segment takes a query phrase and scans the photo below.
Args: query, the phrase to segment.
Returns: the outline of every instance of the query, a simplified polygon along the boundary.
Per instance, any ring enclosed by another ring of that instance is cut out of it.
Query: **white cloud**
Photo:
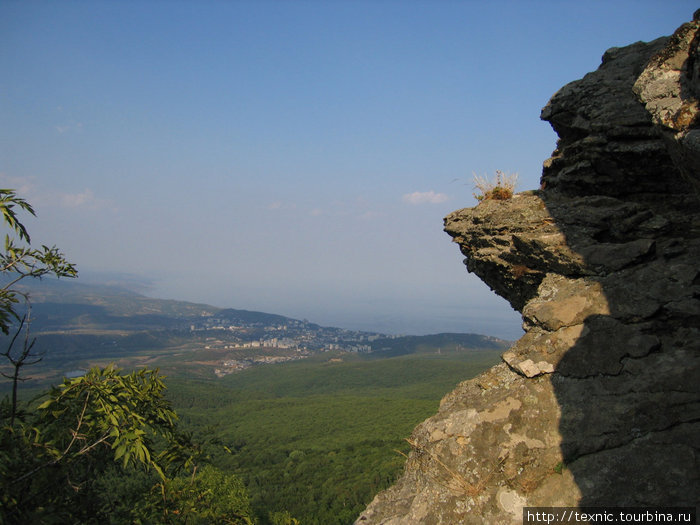
[[[415,192],[408,194],[404,194],[402,198],[404,202],[415,205],[424,204],[436,204],[444,202],[448,200],[448,195],[441,193],[437,193],[432,190],[425,192]]]
[[[3,188],[15,190],[16,194],[20,197],[30,200],[31,204],[31,198],[34,193],[35,184],[32,177],[15,177],[0,173],[0,184]]]
[[[379,217],[383,216],[384,214],[380,212],[369,210],[362,213],[359,217],[360,219],[365,220],[372,220]]]
[[[78,193],[69,193],[55,192],[35,182],[35,177],[16,177],[0,173],[0,187],[13,189],[19,197],[26,199],[35,209],[58,206],[62,208],[73,209],[85,209],[93,211],[102,210],[116,211],[116,206],[109,200],[96,197],[93,191],[88,188]]]
[[[79,123],[72,123],[61,125],[55,125],[54,128],[59,134],[64,134],[68,132],[78,131],[82,131],[83,127],[83,123],[77,122]]]
[[[56,116],[60,123],[54,125],[54,129],[60,134],[64,134],[70,132],[80,132],[83,128],[83,123],[75,120],[71,115],[71,111],[67,111],[61,106],[56,106]]]
[[[93,191],[89,189],[85,189],[83,192],[72,194],[61,194],[59,197],[59,201],[62,207],[66,208],[75,209],[79,208],[84,209],[95,210],[110,209],[114,210],[114,206],[109,201],[95,197]]]
[[[72,194],[63,194],[61,197],[61,203],[64,207],[73,208],[81,207],[89,204],[94,201],[95,197],[92,191],[86,188],[82,193]]]
[[[287,203],[280,201],[275,201],[267,204],[266,209],[271,211],[284,210],[296,210],[297,206],[293,203]]]

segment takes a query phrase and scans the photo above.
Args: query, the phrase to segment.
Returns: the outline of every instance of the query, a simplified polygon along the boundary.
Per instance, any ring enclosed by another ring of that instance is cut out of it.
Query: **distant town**
[[[190,332],[194,335],[201,335],[204,339],[204,349],[219,352],[224,351],[227,355],[215,370],[216,376],[222,376],[260,364],[269,364],[302,359],[321,352],[333,351],[355,353],[369,353],[373,351],[372,343],[385,339],[395,339],[401,336],[357,331],[328,327],[323,327],[305,320],[282,318],[270,324],[270,320],[244,321],[226,316],[209,315],[205,313],[199,321],[190,324]]]
[[[206,377],[211,374],[220,377],[258,365],[299,360],[328,352],[328,361],[344,360],[348,354],[372,354],[373,358],[402,356],[413,353],[459,353],[472,350],[497,350],[506,348],[510,343],[493,337],[475,334],[456,333],[416,336],[394,335],[322,326],[311,322],[263,312],[216,307],[179,301],[149,298],[117,287],[46,281],[26,290],[34,299],[32,306],[32,334],[37,337],[35,352],[43,358],[31,371],[37,381],[52,381],[64,375],[78,375],[93,366],[105,366],[112,363],[126,370],[147,366],[160,369],[170,376],[182,374]]]

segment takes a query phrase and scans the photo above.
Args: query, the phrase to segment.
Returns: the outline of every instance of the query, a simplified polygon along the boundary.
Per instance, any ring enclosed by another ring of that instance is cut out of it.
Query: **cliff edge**
[[[669,37],[606,51],[599,69],[557,91],[541,114],[560,136],[555,152],[544,164],[541,190],[517,194],[509,201],[486,200],[474,208],[456,211],[445,218],[445,230],[459,246],[467,267],[522,313],[525,335],[504,354],[502,363],[473,380],[464,382],[442,400],[438,413],[417,427],[410,438],[412,449],[403,475],[393,487],[377,495],[355,524],[505,524],[521,522],[523,506],[700,506],[700,80],[700,16]]]

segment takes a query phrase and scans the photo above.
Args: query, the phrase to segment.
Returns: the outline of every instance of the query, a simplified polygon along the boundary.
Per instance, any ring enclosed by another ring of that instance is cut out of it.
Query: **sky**
[[[35,206],[37,218],[23,217],[35,244],[57,245],[87,280],[126,277],[146,295],[269,312],[343,328],[407,334],[471,332],[512,339],[522,334],[520,315],[464,267],[459,249],[442,230],[442,218],[453,210],[474,206],[473,174],[490,175],[497,170],[519,174],[518,190],[538,188],[542,163],[555,148],[556,135],[538,114],[557,89],[597,68],[605,49],[668,35],[692,17],[695,2],[681,0],[585,1],[328,0],[190,1],[181,0],[69,1],[1,0],[0,9],[0,187],[13,188]]]

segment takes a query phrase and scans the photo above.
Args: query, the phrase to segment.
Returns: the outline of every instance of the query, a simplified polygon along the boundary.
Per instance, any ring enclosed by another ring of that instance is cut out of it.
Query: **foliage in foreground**
[[[10,405],[6,400],[2,406],[0,436],[0,523],[212,523],[253,524],[247,492],[239,479],[208,466],[198,469],[204,455],[187,437],[178,433],[175,423],[177,416],[164,396],[164,383],[156,371],[144,370],[123,375],[117,369],[109,367],[104,369],[92,369],[83,377],[68,380],[48,393],[46,400],[33,410],[23,410],[10,422]]]
[[[12,395],[0,401],[0,523],[16,524],[109,523],[205,523],[252,524],[247,492],[238,479],[209,467],[198,470],[198,464],[205,458],[201,450],[175,428],[177,416],[164,396],[165,385],[157,371],[145,370],[124,375],[114,367],[94,368],[82,377],[64,380],[63,384],[51,389],[39,406],[21,407],[18,401],[18,385],[25,380],[24,367],[38,363],[43,356],[33,353],[34,340],[29,337],[30,312],[29,297],[14,286],[24,279],[38,279],[44,276],[77,277],[77,270],[56,247],[32,248],[28,231],[19,219],[18,211],[35,214],[31,205],[12,190],[0,188],[0,215],[8,231],[0,258],[0,332],[7,335],[14,330],[8,346],[1,352],[0,374],[12,382]]]
[[[0,214],[5,226],[10,230],[5,234],[4,250],[0,251],[0,310],[0,332],[8,336],[15,323],[19,323],[8,346],[0,352],[0,375],[12,381],[12,393],[9,410],[11,425],[14,421],[17,408],[17,386],[25,379],[22,375],[24,367],[38,363],[43,357],[32,352],[35,340],[29,340],[29,297],[16,289],[15,285],[25,279],[40,279],[48,274],[58,278],[65,277],[77,277],[77,271],[74,265],[66,260],[58,248],[43,245],[40,249],[32,248],[29,233],[18,217],[18,211],[23,211],[35,216],[34,210],[30,204],[10,189],[0,189]],[[21,298],[25,303],[25,311],[18,307]],[[24,328],[25,338],[20,338]]]

